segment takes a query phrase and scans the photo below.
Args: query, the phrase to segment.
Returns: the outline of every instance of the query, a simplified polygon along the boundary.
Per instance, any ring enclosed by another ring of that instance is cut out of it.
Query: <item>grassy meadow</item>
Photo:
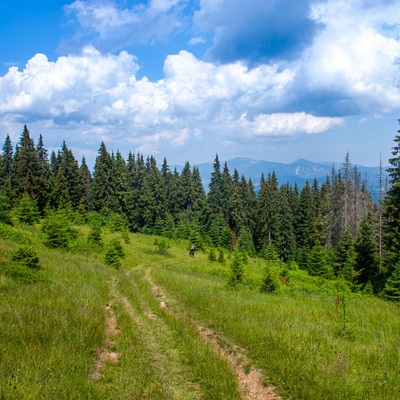
[[[400,399],[400,315],[398,306],[369,295],[348,292],[337,282],[309,276],[305,271],[289,269],[278,293],[270,294],[260,292],[266,260],[250,258],[244,268],[244,282],[233,288],[227,285],[233,256],[226,253],[224,262],[210,261],[207,253],[197,252],[193,258],[188,255],[188,243],[184,241],[155,241],[156,237],[137,234],[124,235],[103,229],[103,247],[88,244],[89,227],[77,226],[77,235],[67,249],[53,249],[45,246],[45,235],[38,224],[32,227],[17,224],[12,227],[0,226],[0,399],[237,399],[246,398],[238,381],[237,372],[225,355],[235,350],[246,360],[245,371],[262,370],[265,386],[273,386],[282,399]],[[35,251],[39,258],[40,269],[31,272],[12,260],[12,255],[19,246],[27,246]],[[119,268],[107,265],[104,261],[105,247],[114,239],[120,239],[125,256]],[[213,345],[200,334],[200,328],[211,332],[218,345]]]

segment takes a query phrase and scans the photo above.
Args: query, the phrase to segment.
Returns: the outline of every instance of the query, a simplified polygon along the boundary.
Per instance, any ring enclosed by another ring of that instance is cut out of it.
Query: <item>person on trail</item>
[[[190,254],[189,252],[190,256],[194,256],[195,251],[195,247],[194,244],[192,244],[190,250]]]

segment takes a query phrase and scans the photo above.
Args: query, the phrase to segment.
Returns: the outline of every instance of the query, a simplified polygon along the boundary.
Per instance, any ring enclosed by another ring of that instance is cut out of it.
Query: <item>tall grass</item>
[[[186,243],[170,243],[162,252],[151,236],[131,235],[129,243],[123,242],[125,256],[119,270],[104,265],[104,250],[87,244],[88,227],[78,227],[79,235],[67,250],[47,249],[40,226],[26,227],[17,225],[0,239],[0,266],[10,263],[9,254],[19,246],[21,238],[38,252],[41,268],[39,279],[27,284],[0,272],[0,399],[196,399],[240,399],[236,380],[226,361],[201,339],[196,328],[196,323],[213,330],[223,345],[229,342],[243,348],[251,362],[265,373],[266,384],[273,383],[285,399],[396,399],[400,397],[399,309],[396,305],[371,297],[353,294],[338,298],[339,287],[336,282],[314,278],[301,271],[289,271],[287,283],[278,294],[266,294],[259,291],[264,274],[264,261],[251,258],[245,268],[243,282],[232,289],[227,286],[232,258],[226,255],[224,263],[209,260],[207,255],[199,252],[193,257],[188,256]],[[106,363],[98,380],[92,378],[94,361],[105,344],[118,355],[118,363]],[[111,338],[106,335],[106,304],[110,304],[116,318],[118,332]],[[103,239],[106,245],[119,233],[104,233]]]
[[[311,294],[311,283],[305,294],[292,288],[290,294],[267,295],[246,287],[234,291],[226,289],[226,279],[200,272],[204,265],[204,271],[209,271],[209,262],[199,257],[191,265],[187,262],[153,270],[154,279],[190,314],[191,318],[199,320],[247,350],[254,363],[265,371],[271,382],[275,384],[286,397],[300,399],[396,399],[400,397],[400,364],[398,346],[400,338],[399,324],[400,320],[398,307],[375,298],[353,295],[347,300],[347,333],[342,334],[343,317],[337,306],[333,287],[328,283],[325,291],[332,294]],[[256,271],[250,271],[249,275],[258,276]]]
[[[39,282],[26,283],[4,276],[0,278],[0,398],[25,399],[75,399],[90,398],[92,390],[87,378],[93,365],[94,350],[100,346],[104,337],[104,313],[103,306],[107,300],[107,281],[110,273],[103,265],[93,263],[87,256],[45,249],[32,235],[34,245],[40,255],[41,273]],[[11,241],[0,241],[0,251],[4,263],[9,252],[16,247]]]

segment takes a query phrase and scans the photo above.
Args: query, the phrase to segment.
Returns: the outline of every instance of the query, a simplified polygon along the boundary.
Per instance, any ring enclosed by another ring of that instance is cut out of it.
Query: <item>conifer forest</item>
[[[250,256],[278,259],[285,263],[295,263],[311,275],[333,279],[337,277],[345,279],[353,291],[367,291],[394,301],[400,301],[400,132],[395,136],[388,170],[389,182],[381,184],[379,201],[373,201],[366,182],[347,155],[339,169],[334,169],[321,185],[316,180],[308,182],[302,187],[278,181],[275,173],[260,176],[259,189],[256,194],[254,182],[235,170],[230,172],[226,163],[222,166],[216,154],[208,189],[204,188],[198,168],[186,162],[181,172],[171,170],[165,158],[161,166],[157,165],[155,158],[131,153],[125,160],[119,151],[110,153],[105,144],[101,143],[92,172],[83,157],[79,162],[65,142],[57,152],[47,152],[42,135],[35,144],[26,125],[17,144],[12,143],[8,134],[5,139],[0,160],[0,219],[3,224],[12,224],[11,213],[24,223],[33,224],[52,212],[64,209],[72,209],[84,218],[114,218],[133,232],[183,239],[194,244],[198,251],[209,249],[241,252]]]

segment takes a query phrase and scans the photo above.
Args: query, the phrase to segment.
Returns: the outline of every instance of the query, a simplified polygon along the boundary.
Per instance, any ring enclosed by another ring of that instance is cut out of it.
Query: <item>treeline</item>
[[[35,145],[26,125],[14,150],[9,135],[5,139],[0,160],[0,186],[1,190],[0,217],[3,223],[13,223],[9,217],[10,208],[25,207],[29,201],[43,218],[52,210],[72,209],[84,217],[97,213],[105,217],[112,215],[124,216],[126,225],[131,231],[185,239],[195,244],[197,249],[224,249],[228,251],[238,250],[251,256],[257,255],[266,258],[276,257],[286,263],[294,262],[313,275],[329,278],[342,277],[355,290],[380,292],[384,290],[388,298],[400,299],[400,211],[400,179],[399,150],[400,136],[396,136],[389,170],[390,188],[379,205],[373,202],[366,183],[347,155],[341,168],[332,172],[321,185],[315,180],[299,189],[296,184],[279,184],[275,173],[260,176],[260,187],[257,194],[251,179],[247,179],[236,170],[231,173],[226,163],[222,167],[217,155],[215,159],[208,190],[204,190],[199,170],[186,162],[182,171],[170,170],[166,158],[159,169],[154,158],[130,152],[126,161],[119,151],[110,154],[105,145],[101,143],[92,174],[83,157],[80,165],[64,141],[59,152],[48,155],[41,135]]]

